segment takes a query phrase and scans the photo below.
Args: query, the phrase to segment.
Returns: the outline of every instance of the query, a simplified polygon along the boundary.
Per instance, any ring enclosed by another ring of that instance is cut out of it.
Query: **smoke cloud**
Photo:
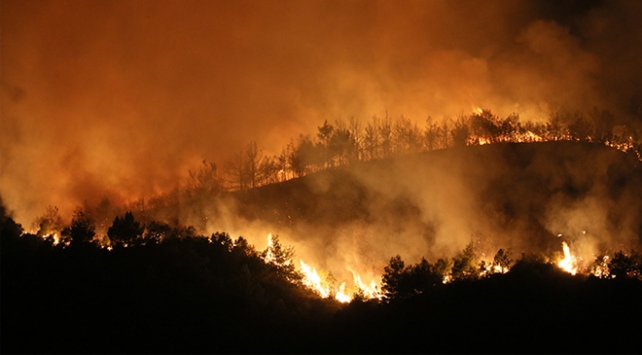
[[[612,111],[621,123],[639,122],[642,111],[642,68],[638,63],[642,42],[642,4],[637,1],[483,1],[156,1],[30,1],[4,0],[1,5],[1,52],[0,189],[5,202],[20,222],[27,226],[50,204],[59,206],[64,214],[83,202],[94,203],[106,195],[118,202],[173,189],[203,158],[220,164],[251,139],[271,155],[300,133],[311,132],[324,120],[354,117],[364,120],[387,111],[394,116],[403,115],[421,124],[429,116],[439,119],[469,112],[476,107],[489,108],[501,116],[517,111],[523,119],[542,121],[556,110],[584,110],[595,106]]]

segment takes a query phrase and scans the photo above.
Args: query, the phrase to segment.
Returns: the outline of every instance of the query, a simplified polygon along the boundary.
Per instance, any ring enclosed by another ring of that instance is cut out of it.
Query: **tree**
[[[403,116],[395,121],[393,126],[394,152],[397,154],[407,154],[420,151],[422,145],[421,132],[416,124]]]
[[[637,253],[633,252],[629,255],[624,254],[624,253],[620,251],[615,253],[608,265],[609,270],[611,275],[617,278],[625,278],[627,277],[642,278],[642,255]]]
[[[377,128],[379,138],[381,153],[381,157],[386,158],[390,157],[392,153],[393,143],[392,126],[392,122],[386,111],[386,115],[384,118],[379,124]]]
[[[244,190],[254,188],[261,185],[265,177],[261,168],[264,163],[265,158],[261,150],[259,150],[255,141],[251,141],[241,151],[237,153],[233,160],[227,162],[226,167],[229,182],[235,190]]]
[[[574,138],[580,140],[587,140],[591,134],[594,130],[590,122],[586,120],[580,112],[576,112],[573,122],[568,125],[568,130],[570,135]]]
[[[389,265],[384,268],[384,273],[382,277],[382,285],[381,287],[384,299],[388,301],[399,298],[401,293],[400,290],[403,284],[403,281],[405,269],[405,264],[399,254],[390,259]]]
[[[259,183],[262,185],[276,183],[280,181],[279,176],[279,172],[281,171],[279,158],[275,156],[271,158],[266,156],[261,162],[259,169],[259,175],[260,179]]]
[[[364,131],[363,143],[364,153],[369,160],[379,158],[380,139],[379,138],[377,124],[378,120],[375,115],[372,121],[367,124]]]
[[[254,188],[259,186],[262,179],[260,167],[264,158],[262,152],[258,149],[256,141],[251,141],[245,148],[245,160],[244,169],[246,173],[247,181],[249,188]]]
[[[473,242],[470,242],[465,249],[456,255],[453,259],[452,275],[453,279],[458,279],[477,278],[479,274],[479,271],[477,267],[477,260]]]
[[[484,110],[480,113],[476,113],[471,115],[470,120],[470,124],[472,132],[477,138],[483,138],[492,143],[498,142],[500,139],[500,130],[498,122],[499,120],[498,116],[493,115],[491,111],[487,110]]]
[[[218,194],[223,190],[221,178],[219,178],[216,164],[203,160],[201,165],[198,170],[193,171],[189,171],[190,180],[188,186],[191,192],[197,196],[212,197]]]
[[[350,131],[337,123],[337,127],[334,131],[329,143],[328,149],[331,161],[331,165],[343,165],[349,162],[350,158],[354,156],[355,146]]]
[[[48,205],[46,211],[43,215],[39,217],[33,222],[32,227],[37,230],[37,236],[47,239],[52,239],[56,243],[54,236],[62,231],[64,227],[62,219],[59,213],[59,209],[55,206]]]
[[[265,250],[262,252],[261,256],[266,263],[275,267],[278,274],[284,277],[294,283],[300,283],[303,277],[296,269],[293,260],[295,255],[293,246],[283,246],[280,242],[278,235],[274,236],[270,234],[268,237],[268,244]]]
[[[428,292],[443,283],[444,276],[447,272],[448,268],[448,263],[441,259],[435,264],[431,264],[423,257],[419,263],[406,267],[401,257],[398,255],[390,259],[389,265],[384,268],[384,273],[382,281],[382,289],[385,300],[389,302],[396,299],[405,299]]]
[[[87,247],[92,245],[92,241],[95,236],[95,226],[86,211],[82,209],[77,209],[74,213],[70,226],[65,228],[62,232],[63,236],[70,238],[70,247]]]
[[[23,229],[21,225],[15,222],[4,206],[1,194],[0,197],[0,241],[2,241],[3,247],[7,241],[13,242],[19,239],[23,232]]]
[[[297,146],[293,151],[292,160],[292,166],[296,176],[303,176],[316,168],[323,166],[323,161],[322,157],[319,153],[319,148],[313,144],[309,136],[300,135]]]
[[[497,271],[502,273],[506,273],[510,268],[513,262],[510,256],[510,251],[506,251],[500,248],[494,257],[492,267],[493,272]]]
[[[424,143],[427,150],[431,151],[438,148],[437,142],[439,137],[439,128],[437,124],[432,121],[432,117],[428,117],[426,121],[426,127],[424,133]]]
[[[363,135],[361,125],[359,121],[355,117],[351,117],[348,123],[348,129],[350,133],[351,140],[352,146],[352,150],[349,154],[348,159],[350,161],[363,159]]]
[[[145,233],[144,234],[144,244],[157,244],[166,239],[170,237],[174,230],[166,223],[159,222],[155,221],[152,221],[147,224]]]
[[[457,121],[454,122],[454,126],[451,133],[453,145],[456,147],[466,146],[470,135],[470,131],[467,123],[464,117],[460,117]]]
[[[444,275],[440,265],[429,263],[423,256],[420,263],[413,265],[411,269],[409,283],[411,294],[421,294],[429,291],[436,286],[441,285],[443,280]]]
[[[125,246],[123,247],[130,246],[141,239],[144,229],[134,218],[133,213],[128,211],[122,218],[118,216],[115,219],[111,227],[109,227],[107,234],[113,246],[118,247]]]

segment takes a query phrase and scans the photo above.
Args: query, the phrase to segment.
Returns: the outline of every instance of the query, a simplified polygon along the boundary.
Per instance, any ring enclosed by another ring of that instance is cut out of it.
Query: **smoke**
[[[640,164],[636,158],[608,147],[580,142],[551,142],[535,144],[502,144],[444,150],[370,162],[331,170],[237,195],[237,200],[223,202],[204,228],[209,232],[227,230],[234,236],[244,236],[259,249],[265,248],[267,233],[278,234],[284,243],[295,246],[296,257],[322,270],[329,270],[339,281],[352,280],[351,271],[359,274],[364,282],[376,281],[392,256],[399,254],[406,262],[415,263],[424,257],[433,262],[440,258],[450,259],[472,242],[481,257],[490,262],[498,249],[511,250],[516,259],[523,253],[552,256],[561,253],[562,241],[567,243],[583,268],[587,269],[597,256],[639,248],[642,244],[642,213]]]
[[[437,119],[459,115],[479,106],[504,116],[515,111],[524,119],[543,120],[557,109],[582,110],[596,106],[612,111],[621,124],[639,120],[642,111],[641,70],[638,61],[642,40],[640,25],[641,3],[634,1],[484,1],[179,1],[3,1],[1,5],[2,109],[0,124],[0,189],[7,205],[14,209],[17,220],[27,225],[49,205],[57,205],[67,215],[76,205],[97,202],[105,196],[122,203],[177,188],[189,170],[204,159],[221,164],[251,139],[271,155],[300,133],[311,131],[325,119],[355,117],[364,120],[376,114],[404,115],[421,124],[429,115]]]

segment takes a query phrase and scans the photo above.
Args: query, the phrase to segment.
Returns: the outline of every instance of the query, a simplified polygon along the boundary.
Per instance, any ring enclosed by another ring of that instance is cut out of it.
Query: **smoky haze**
[[[393,116],[403,115],[421,124],[429,115],[436,119],[456,116],[481,106],[503,116],[517,111],[523,119],[542,121],[557,109],[578,110],[596,107],[611,110],[621,121],[638,122],[642,105],[640,53],[642,46],[642,3],[635,1],[482,1],[24,1],[2,0],[1,7],[1,53],[2,115],[0,123],[0,192],[19,222],[27,225],[50,204],[58,205],[64,214],[83,202],[94,203],[105,195],[119,202],[174,189],[190,168],[204,159],[221,164],[248,141],[256,141],[267,154],[276,154],[293,136],[312,131],[326,119],[367,118],[387,112]]]

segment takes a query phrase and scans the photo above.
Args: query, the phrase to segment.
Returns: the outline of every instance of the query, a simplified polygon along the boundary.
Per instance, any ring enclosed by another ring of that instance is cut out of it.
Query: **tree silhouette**
[[[608,264],[610,274],[618,278],[625,278],[630,277],[642,279],[642,255],[631,251],[630,255],[626,255],[621,251],[615,253],[613,257]]]
[[[444,275],[443,271],[441,269],[441,265],[434,265],[430,263],[423,257],[419,263],[412,266],[410,273],[409,287],[412,294],[418,294],[425,293],[431,290],[436,286],[441,285]]]
[[[427,150],[431,151],[438,148],[439,128],[437,124],[433,122],[432,117],[428,117],[426,121],[426,126],[424,132],[424,144]]]
[[[114,219],[112,226],[108,230],[107,234],[113,246],[118,247],[124,247],[132,245],[137,242],[140,242],[144,229],[134,218],[133,213],[128,211],[122,218],[118,216]]]
[[[356,148],[351,134],[348,129],[337,124],[337,128],[333,132],[329,142],[328,151],[331,165],[343,165],[348,163],[350,158],[354,156]]]
[[[453,146],[458,147],[466,146],[467,143],[470,136],[470,131],[467,123],[464,117],[460,117],[454,124],[453,129],[451,133],[452,137]]]
[[[62,219],[60,215],[57,207],[49,205],[46,209],[46,211],[43,215],[39,217],[33,222],[32,227],[37,230],[37,235],[43,238],[48,239],[54,240],[53,236],[57,233],[60,233],[64,227]]]
[[[458,279],[477,278],[479,275],[479,271],[477,267],[477,259],[475,250],[473,242],[470,242],[463,251],[459,253],[453,258],[452,275],[453,279]]]
[[[92,245],[92,241],[95,236],[95,226],[86,211],[82,209],[77,209],[74,213],[74,217],[72,218],[71,225],[62,231],[63,236],[66,236],[70,238],[70,247],[87,247]]]
[[[384,273],[382,277],[382,285],[381,287],[384,299],[389,302],[394,299],[399,298],[401,294],[400,290],[403,286],[404,280],[405,264],[399,254],[390,259],[389,265],[384,268]]]
[[[512,265],[513,261],[510,256],[510,251],[506,251],[500,248],[494,257],[492,265],[492,269],[499,269],[502,273],[506,273]]]
[[[203,160],[201,166],[195,171],[190,170],[189,173],[190,179],[188,186],[192,193],[198,196],[209,197],[211,198],[224,190],[221,178],[219,177],[216,164]]]
[[[319,153],[318,147],[314,145],[309,136],[300,135],[297,147],[294,149],[292,159],[292,166],[296,176],[303,176],[315,169],[313,168],[324,164]]]
[[[274,266],[279,274],[294,283],[300,283],[302,276],[295,267],[293,260],[295,254],[293,246],[283,246],[280,241],[278,235],[272,236],[270,235],[266,249],[262,252],[261,256],[265,261],[267,263]]]

